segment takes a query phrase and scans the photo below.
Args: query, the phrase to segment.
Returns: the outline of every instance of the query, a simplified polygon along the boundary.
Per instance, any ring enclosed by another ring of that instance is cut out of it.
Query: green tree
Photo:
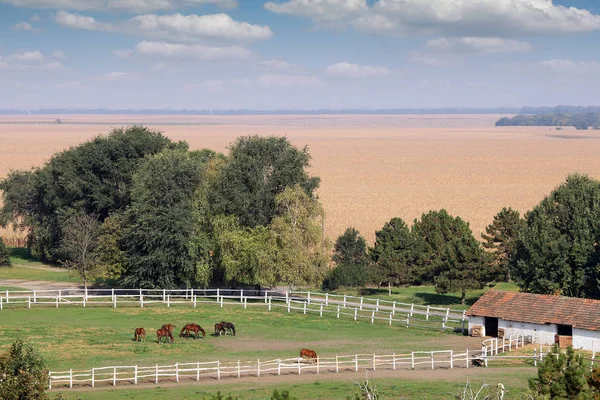
[[[369,250],[373,261],[376,264],[379,278],[379,282],[383,281],[387,282],[389,295],[391,295],[391,290],[392,284],[405,284],[414,282],[414,275],[412,269],[415,239],[405,222],[400,218],[394,218],[386,222],[381,230],[376,232],[375,246]]]
[[[494,277],[490,274],[488,255],[473,235],[469,225],[459,217],[454,218],[444,210],[432,211],[422,216],[420,221],[415,220],[412,231],[416,240],[415,253],[417,266],[423,281],[435,283],[437,293],[461,292],[461,302],[465,305],[466,291],[480,289]]]
[[[546,396],[551,399],[581,400],[590,398],[591,392],[586,379],[586,368],[584,362],[583,357],[575,352],[572,347],[568,347],[565,353],[561,352],[556,344],[538,367],[537,378],[529,378],[529,388],[535,395],[542,396]]]
[[[11,265],[10,252],[8,248],[5,244],[2,238],[0,236],[0,267],[6,266],[10,266]]]
[[[45,368],[45,363],[42,357],[32,344],[23,342],[20,338],[17,338],[8,351],[0,356],[0,394],[0,398],[4,400],[47,400],[48,397],[45,392],[48,384],[48,374]]]
[[[196,252],[201,248],[194,244],[199,235],[198,212],[196,205],[197,190],[201,187],[203,176],[203,165],[199,159],[191,156],[189,152],[178,150],[166,150],[161,153],[146,158],[133,178],[132,202],[126,213],[127,222],[122,241],[127,260],[127,267],[123,275],[123,283],[128,286],[150,288],[156,287],[167,288],[183,284],[196,283],[198,261],[204,256]]]
[[[519,234],[524,226],[524,221],[520,216],[519,212],[510,208],[503,208],[499,213],[494,216],[493,223],[486,227],[486,233],[482,234],[482,238],[484,239],[483,246],[490,251],[493,257],[493,264],[497,271],[505,276],[507,281],[511,281],[510,271],[514,262]]]
[[[306,147],[300,150],[296,148],[284,137],[273,137],[248,136],[239,138],[231,145],[228,160],[221,172],[221,178],[215,196],[214,206],[217,213],[238,215],[241,225],[251,227],[269,225],[276,214],[276,197],[289,187],[299,184],[308,196],[312,197],[313,191],[319,186],[319,179],[308,175],[305,169],[309,166],[310,156]]]
[[[106,218],[100,228],[100,235],[98,239],[97,253],[99,257],[99,262],[103,264],[106,275],[113,279],[119,279],[125,270],[126,262],[126,258],[125,251],[122,250],[122,242],[125,230],[125,226],[126,220],[123,212],[115,212]]]
[[[60,261],[64,266],[76,272],[83,280],[85,289],[87,290],[88,280],[102,274],[102,267],[97,250],[100,233],[100,225],[96,216],[89,215],[83,212],[79,212],[66,220],[62,229],[63,234],[61,242],[61,252],[65,255],[66,259]]]
[[[337,239],[334,246],[334,253],[332,257],[333,261],[338,264],[356,264],[361,265],[366,264],[368,258],[366,241],[357,229],[350,227],[341,235]]]
[[[302,284],[317,284],[321,282],[329,266],[329,253],[331,246],[322,229],[322,223],[324,216],[324,212],[320,204],[314,199],[310,197],[300,185],[285,189],[275,200],[277,214],[270,227],[275,239],[276,247],[276,265],[278,265],[278,280],[287,284],[292,287]]]
[[[159,132],[152,131],[146,128],[134,126],[122,129],[114,129],[110,134],[97,137],[87,142],[54,155],[44,167],[28,172],[13,172],[0,183],[0,188],[3,192],[2,208],[0,212],[0,223],[5,224],[11,222],[27,229],[29,234],[30,248],[35,256],[55,262],[64,257],[60,252],[63,222],[78,211],[97,215],[101,223],[113,212],[125,209],[130,203],[131,178],[145,155],[155,154],[168,147],[186,148],[185,144],[174,144]]]
[[[600,273],[600,182],[583,175],[576,174],[568,177],[566,182],[557,188],[538,205],[525,215],[526,223],[518,242],[513,277],[523,291],[544,294],[559,294],[574,297],[600,298],[600,287],[598,277]]]
[[[292,395],[291,394],[288,390],[278,391],[276,388],[273,392],[272,397],[271,395],[270,400],[298,400],[298,398]]]

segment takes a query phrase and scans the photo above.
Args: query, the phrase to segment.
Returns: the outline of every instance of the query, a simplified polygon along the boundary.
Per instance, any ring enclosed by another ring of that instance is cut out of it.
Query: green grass
[[[456,309],[466,309],[476,302],[486,291],[490,290],[489,286],[481,290],[467,292],[466,301],[465,305],[461,304],[460,294],[437,294],[433,286],[409,286],[407,287],[396,287],[392,288],[392,296],[388,296],[388,288],[346,288],[333,292],[336,294],[346,294],[350,295],[377,298],[384,300],[395,300],[399,302],[433,306],[448,307]],[[493,289],[508,291],[518,291],[519,289],[514,283],[497,283]]]
[[[240,400],[260,400],[269,399],[274,389],[290,391],[291,395],[303,400],[343,399],[358,392],[356,384],[343,374],[336,375],[332,374],[327,376],[315,377],[313,381],[305,381],[293,383],[283,381],[279,383],[264,383],[257,379],[251,382],[239,383],[234,380],[226,380],[224,384],[178,385],[171,385],[167,387],[139,388],[106,389],[94,391],[61,390],[68,400],[80,399],[91,400],[111,399],[150,400],[178,399],[182,400],[201,399],[209,399],[219,391],[224,395],[238,396]],[[400,378],[378,378],[376,373],[370,373],[370,377],[376,388],[381,399],[390,400],[394,399],[429,400],[454,399],[455,395],[463,390],[468,380],[476,392],[483,383],[493,384],[503,383],[506,389],[506,399],[518,399],[527,390],[527,379],[535,374],[533,368],[514,368],[509,370],[489,369],[484,371],[464,370],[458,374],[452,373],[447,377],[442,377],[438,374],[427,376],[429,372],[410,377],[414,371],[409,371]]]
[[[221,308],[213,304],[199,304],[196,310],[188,305],[168,308],[163,305],[142,308],[60,308],[4,309],[1,314],[3,328],[0,332],[0,351],[7,349],[18,335],[39,347],[51,370],[73,369],[85,369],[104,366],[137,364],[142,365],[165,364],[172,362],[224,361],[287,358],[296,357],[302,347],[314,349],[323,357],[343,354],[408,352],[416,350],[454,349],[464,351],[469,343],[478,345],[479,341],[456,334],[413,328],[391,327],[383,323],[370,324],[367,320],[355,321],[348,317],[339,320],[331,316],[322,317],[294,312],[288,314],[285,309],[278,308],[268,312],[264,304],[245,311],[240,305],[231,305]],[[238,331],[237,336],[213,337],[208,335],[203,339],[187,339],[176,336],[175,343],[158,345],[155,332],[162,324],[171,323],[180,328],[186,323],[197,322],[210,334],[214,324],[222,319],[234,322]],[[136,327],[144,327],[148,335],[146,344],[133,342],[133,332]]]
[[[19,287],[9,286],[0,286],[0,292],[9,290],[10,291],[18,291],[27,290],[27,289]]]

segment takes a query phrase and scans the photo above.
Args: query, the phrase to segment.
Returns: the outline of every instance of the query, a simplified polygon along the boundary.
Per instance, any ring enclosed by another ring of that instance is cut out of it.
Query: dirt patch
[[[42,281],[22,279],[0,279],[0,286],[14,286],[23,288],[29,290],[47,290],[70,289],[76,289],[83,288],[83,286],[77,283],[65,282],[60,282]],[[38,268],[44,270],[47,268]]]
[[[350,345],[355,345],[356,343],[352,341],[339,340],[333,341],[315,341],[311,340],[301,341],[278,341],[258,340],[255,338],[238,338],[235,340],[230,340],[220,343],[215,346],[232,351],[266,351],[293,350],[291,357],[295,356],[299,352],[301,348],[319,349],[324,348],[337,348],[337,346]]]

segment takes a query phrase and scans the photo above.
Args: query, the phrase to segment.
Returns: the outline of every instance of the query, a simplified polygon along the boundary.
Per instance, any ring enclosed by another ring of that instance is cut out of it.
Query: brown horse
[[[231,322],[221,321],[220,323],[222,326],[226,331],[232,333],[234,337],[236,334],[235,326]]]
[[[214,324],[215,336],[220,336],[226,333],[225,329],[221,323]]]
[[[171,341],[169,342],[173,343],[174,339],[173,336],[169,330],[162,328],[156,331],[159,344],[160,343],[161,343],[163,338],[165,338],[165,342]]]
[[[146,333],[145,329],[142,327],[138,328],[136,328],[134,334],[134,340],[137,341],[145,341]]]
[[[300,358],[302,358],[307,357],[308,359],[315,360],[317,359],[317,355],[315,351],[307,349],[301,349],[300,354]]]
[[[171,324],[165,324],[161,326],[161,329],[165,329],[168,330],[172,335],[174,328],[176,328],[177,327]]]
[[[205,337],[206,333],[204,329],[198,325],[193,323],[192,324],[188,324],[183,327],[180,332],[179,336],[182,337],[185,333],[189,338],[190,333],[193,332],[196,339],[197,338],[199,337],[199,332],[202,332],[203,337]]]

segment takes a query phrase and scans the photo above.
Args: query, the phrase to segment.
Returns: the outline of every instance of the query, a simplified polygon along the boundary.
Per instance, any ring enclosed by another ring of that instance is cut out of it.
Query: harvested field
[[[510,206],[524,212],[536,204],[570,173],[578,171],[600,179],[600,164],[596,161],[600,146],[600,132],[590,131],[584,134],[567,128],[558,133],[547,127],[493,127],[499,115],[359,116],[162,116],[78,115],[74,116],[0,116],[0,176],[5,176],[10,169],[24,169],[41,165],[55,152],[77,144],[114,127],[130,123],[145,123],[176,140],[186,140],[193,149],[207,147],[222,152],[238,136],[251,134],[272,135],[285,135],[297,146],[308,145],[313,158],[311,172],[323,178],[319,194],[327,213],[326,231],[334,239],[349,226],[355,226],[372,242],[375,231],[391,218],[398,216],[410,223],[425,211],[442,208],[469,221],[477,236],[503,206]],[[57,118],[61,119],[62,125],[54,123]]]

